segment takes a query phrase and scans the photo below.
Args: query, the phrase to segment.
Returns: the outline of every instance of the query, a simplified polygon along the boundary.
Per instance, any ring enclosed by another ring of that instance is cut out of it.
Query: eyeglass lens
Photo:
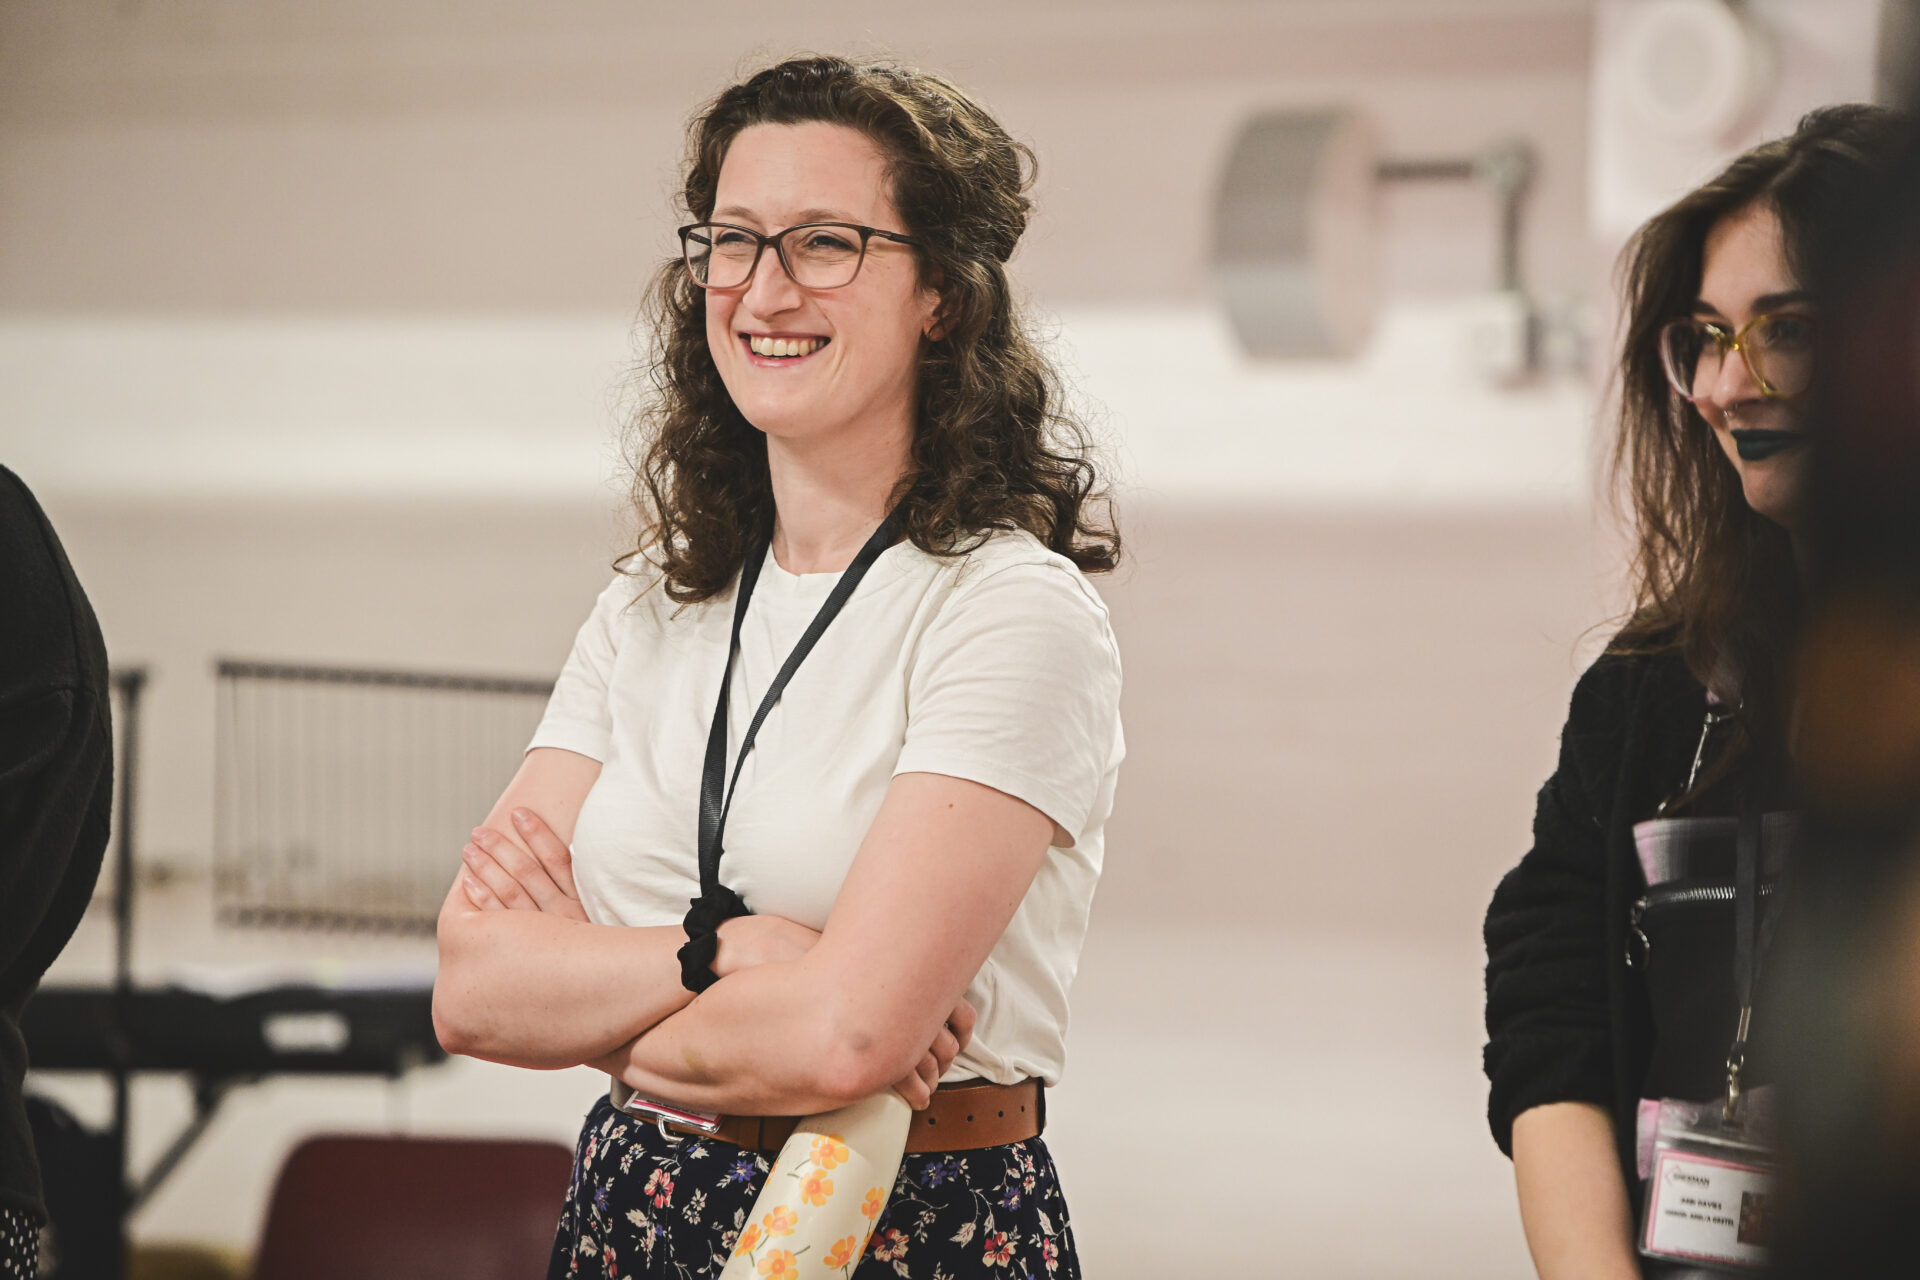
[[[1812,380],[1814,343],[1811,322],[1801,315],[1760,316],[1736,336],[1723,327],[1692,319],[1675,320],[1661,332],[1661,357],[1671,385],[1684,399],[1697,400],[1711,391],[1736,343],[1750,373],[1768,395],[1786,397],[1803,393]]]
[[[683,239],[687,267],[701,285],[718,289],[736,288],[746,283],[754,271],[764,243],[769,248],[784,249],[782,256],[795,282],[805,288],[828,289],[848,285],[859,270],[864,254],[863,236],[857,228],[832,224],[799,226],[765,239],[743,230],[721,224],[701,224],[691,228]]]

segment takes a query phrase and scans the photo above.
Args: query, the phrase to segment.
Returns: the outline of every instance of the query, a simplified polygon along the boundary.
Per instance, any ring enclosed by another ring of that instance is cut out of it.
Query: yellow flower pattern
[[[758,1273],[769,1280],[794,1280],[799,1270],[796,1255],[786,1250],[774,1250],[758,1264]]]
[[[824,1206],[828,1198],[834,1193],[834,1182],[818,1172],[802,1177],[799,1194],[804,1202],[816,1207]]]
[[[813,1140],[811,1156],[813,1161],[822,1170],[829,1171],[850,1159],[850,1153],[841,1136],[837,1134],[818,1136]]]
[[[762,1219],[762,1225],[769,1238],[791,1235],[798,1226],[798,1216],[795,1210],[783,1205],[776,1207]]]
[[[834,1244],[824,1257],[824,1265],[830,1269],[842,1269],[847,1267],[857,1258],[857,1247],[860,1242],[858,1236],[848,1236]]]

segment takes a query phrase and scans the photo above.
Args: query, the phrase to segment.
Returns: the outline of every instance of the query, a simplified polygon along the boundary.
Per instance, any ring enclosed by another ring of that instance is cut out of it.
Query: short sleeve
[[[605,763],[611,738],[612,718],[609,694],[617,652],[620,617],[635,597],[634,579],[618,574],[597,599],[593,611],[577,633],[575,643],[528,749],[556,746]]]
[[[1076,569],[1063,560],[1000,565],[970,580],[965,574],[919,641],[908,675],[907,731],[894,773],[931,772],[978,782],[1032,804],[1077,841],[1085,832],[1122,752],[1119,717],[1120,663],[1104,605]]]

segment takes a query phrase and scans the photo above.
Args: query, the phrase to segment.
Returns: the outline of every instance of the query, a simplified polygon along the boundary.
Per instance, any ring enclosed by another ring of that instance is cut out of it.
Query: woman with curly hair
[[[1557,770],[1539,794],[1532,849],[1499,885],[1486,919],[1489,1112],[1495,1139],[1513,1158],[1523,1226],[1542,1278],[1640,1276],[1636,1229],[1664,1102],[1736,1109],[1774,1074],[1767,1036],[1778,1025],[1754,976],[1765,961],[1765,927],[1739,924],[1736,889],[1757,905],[1748,921],[1763,922],[1793,825],[1785,778],[1795,721],[1790,659],[1800,614],[1809,501],[1810,397],[1821,300],[1812,289],[1819,243],[1871,192],[1901,133],[1899,117],[1881,108],[1842,105],[1810,113],[1793,134],[1754,149],[1641,228],[1625,257],[1629,314],[1619,375],[1622,405],[1615,466],[1632,501],[1635,604],[1627,623],[1575,688]],[[1687,1265],[1647,1260],[1647,1274],[1683,1275]]]
[[[1070,1227],[1042,1130],[1044,1088],[1061,1074],[1067,1009],[1121,757],[1119,660],[1104,608],[1085,575],[1113,568],[1120,552],[1079,430],[1016,312],[1005,267],[1028,221],[1031,155],[961,90],[921,71],[812,56],[775,65],[720,94],[690,125],[681,249],[652,284],[653,386],[639,425],[635,491],[645,533],[585,623],[521,769],[467,849],[441,916],[435,1023],[449,1050],[537,1069],[592,1063],[613,1079],[586,1119],[550,1274],[693,1277],[719,1273],[793,1121],[894,1088],[916,1111],[902,1169],[861,1261],[841,1249],[821,1261],[859,1275],[1078,1275]]]

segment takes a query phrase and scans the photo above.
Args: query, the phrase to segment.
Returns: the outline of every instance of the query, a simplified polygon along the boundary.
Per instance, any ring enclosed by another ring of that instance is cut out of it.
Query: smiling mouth
[[[1773,430],[1753,428],[1738,428],[1730,432],[1741,460],[1752,462],[1766,460],[1780,453],[1804,444],[1809,440],[1806,432]]]
[[[830,339],[823,337],[773,337],[750,334],[741,334],[751,354],[773,360],[797,360],[806,358],[830,343]]]

